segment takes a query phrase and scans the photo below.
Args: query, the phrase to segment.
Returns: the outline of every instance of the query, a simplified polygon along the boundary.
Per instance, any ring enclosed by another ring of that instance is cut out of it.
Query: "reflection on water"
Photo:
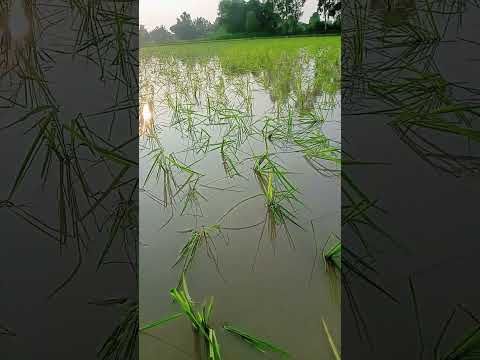
[[[140,107],[141,111],[139,112],[140,116],[139,123],[139,131],[140,135],[142,135],[147,131],[152,128],[152,122],[154,114],[153,112],[154,110],[153,101],[148,101],[150,102],[143,103]]]
[[[340,334],[338,284],[332,285],[332,277],[317,259],[322,246],[332,233],[338,234],[340,229],[339,159],[340,155],[339,47],[323,47],[320,42],[315,49],[297,49],[274,53],[256,47],[256,57],[240,52],[187,59],[176,56],[149,56],[141,59],[141,101],[140,182],[143,187],[140,208],[140,234],[142,241],[140,268],[140,323],[156,321],[178,310],[171,301],[167,290],[178,285],[180,274],[186,274],[193,299],[216,298],[213,323],[216,329],[224,356],[229,359],[261,359],[261,355],[219,329],[225,321],[251,331],[253,335],[271,340],[299,358],[310,359],[312,354],[323,354],[326,359],[331,356],[328,341],[322,337],[321,319],[325,318],[333,337],[338,341]],[[199,352],[185,322],[176,321],[168,325],[168,330],[160,328],[152,332],[161,342],[150,336],[141,336],[141,359],[155,359],[160,354],[169,359],[181,359]]]

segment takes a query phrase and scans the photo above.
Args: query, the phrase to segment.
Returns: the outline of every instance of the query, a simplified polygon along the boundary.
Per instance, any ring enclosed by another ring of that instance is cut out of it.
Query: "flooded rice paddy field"
[[[140,327],[182,313],[179,317],[140,331],[140,359],[208,359],[211,350],[211,358],[233,360],[279,358],[282,349],[295,359],[335,359],[327,332],[336,346],[340,346],[340,291],[338,272],[334,264],[324,260],[324,253],[335,248],[340,232],[340,37],[307,37],[279,39],[238,40],[151,47],[141,50],[140,83],[140,138]],[[259,339],[269,341],[274,347],[260,343]]]

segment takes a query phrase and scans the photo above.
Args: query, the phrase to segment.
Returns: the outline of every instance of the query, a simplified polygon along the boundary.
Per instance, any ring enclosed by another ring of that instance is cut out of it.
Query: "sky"
[[[176,18],[184,11],[190,14],[192,18],[201,17],[205,18],[213,23],[217,16],[217,8],[220,0],[140,0],[140,10],[139,8],[140,23],[146,26],[149,31],[157,26],[164,25],[168,29],[176,23]],[[311,14],[316,10],[316,0],[307,0],[304,7],[304,13],[300,21],[308,22]]]

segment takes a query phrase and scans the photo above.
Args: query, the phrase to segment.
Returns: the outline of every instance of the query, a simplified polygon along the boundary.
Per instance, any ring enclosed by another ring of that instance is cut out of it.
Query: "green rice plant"
[[[477,325],[472,329],[465,334],[465,336],[460,339],[454,347],[439,358],[439,360],[455,360],[478,359],[480,356],[480,325]]]
[[[251,345],[257,350],[263,353],[269,352],[273,353],[277,353],[285,357],[290,357],[290,354],[286,351],[271,343],[265,340],[260,339],[251,335],[244,331],[232,326],[228,325],[224,325],[223,328],[227,331],[239,337],[244,341]]]
[[[141,332],[155,328],[165,325],[167,323],[180,317],[183,316],[183,313],[179,313],[172,315],[165,318],[142,326],[139,330]]]
[[[215,331],[210,325],[210,318],[213,306],[213,298],[203,304],[200,310],[196,310],[192,299],[189,294],[187,284],[184,276],[182,274],[181,287],[180,289],[175,288],[171,289],[170,293],[173,299],[180,307],[182,311],[190,321],[195,332],[202,336],[208,348],[208,360],[222,360],[220,348]]]
[[[137,349],[139,328],[138,315],[139,313],[138,304],[128,302],[125,310],[125,314],[122,320],[107,339],[97,354],[102,360],[125,359],[132,359]]]
[[[260,184],[262,190],[268,200],[268,194],[273,197],[273,191],[274,187],[281,191],[292,193],[299,192],[295,186],[287,177],[288,171],[282,166],[273,160],[267,152],[259,156],[254,156],[254,165],[253,170]],[[268,190],[269,180],[271,188]]]
[[[337,268],[339,270],[341,270],[342,256],[341,258],[342,252],[342,247],[341,242],[337,242],[334,246],[324,253],[324,259],[325,259],[327,263],[331,264]]]
[[[277,236],[277,227],[282,226],[285,231],[291,246],[294,247],[294,243],[288,228],[288,223],[292,223],[301,229],[304,229],[297,223],[295,215],[283,204],[286,202],[293,208],[293,202],[300,202],[296,194],[299,190],[287,179],[286,175],[287,171],[280,165],[271,159],[268,152],[260,156],[254,157],[255,161],[253,169],[255,175],[263,194],[267,211],[265,222],[263,227],[258,246],[257,254],[260,244],[265,229],[265,225],[271,241],[275,240]]]
[[[322,317],[322,324],[326,335],[329,342],[329,344],[333,354],[334,355],[336,360],[341,360],[341,357],[339,351],[338,351],[336,346],[331,335],[326,323],[324,319]]]
[[[150,156],[152,160],[152,164],[144,182],[144,186],[148,182],[152,175],[154,175],[157,182],[163,177],[163,186],[164,202],[165,206],[172,203],[176,193],[174,190],[183,187],[178,184],[175,178],[173,170],[175,169],[188,176],[186,184],[188,183],[193,175],[200,176],[200,174],[187,165],[177,160],[174,154],[167,154],[161,146],[150,152],[147,156]]]
[[[197,252],[202,246],[206,247],[208,257],[214,262],[218,271],[219,271],[219,265],[218,258],[215,251],[215,240],[219,238],[225,238],[220,225],[211,225],[209,226],[201,226],[197,229],[191,231],[191,235],[187,242],[181,250],[179,255],[174,265],[174,267],[183,262],[181,274],[181,277],[184,277],[191,267]]]
[[[199,177],[194,181],[190,181],[186,182],[188,187],[186,195],[184,199],[184,204],[180,213],[180,215],[184,215],[186,209],[189,208],[193,210],[192,216],[203,216],[202,208],[201,207],[200,200],[208,201],[206,197],[201,194],[198,190],[198,185]]]
[[[459,304],[453,310],[442,328],[434,348],[434,356],[435,360],[456,360],[477,359],[480,355],[480,319],[470,310],[463,304]],[[457,313],[457,309],[465,313],[476,325],[470,327],[460,338],[451,349],[440,355],[440,347]]]
[[[184,315],[188,318],[195,333],[203,338],[207,347],[207,355],[209,360],[222,360],[220,346],[214,329],[211,325],[211,316],[213,308],[213,298],[205,302],[198,308],[190,296],[185,276],[182,274],[180,285],[176,288],[170,289],[170,294],[175,302],[180,306],[181,312],[142,326],[140,329],[141,332],[162,326]],[[237,336],[254,347],[259,351],[263,353],[269,352],[273,353],[277,353],[285,357],[291,357],[288,352],[269,342],[255,337],[233,326],[224,325],[223,329]]]
[[[236,152],[239,147],[235,146],[236,142],[235,140],[231,140],[226,136],[223,138],[221,143],[216,144],[212,144],[210,151],[219,150],[222,162],[223,167],[226,175],[230,178],[237,176],[242,176],[237,168],[238,164],[238,158]]]

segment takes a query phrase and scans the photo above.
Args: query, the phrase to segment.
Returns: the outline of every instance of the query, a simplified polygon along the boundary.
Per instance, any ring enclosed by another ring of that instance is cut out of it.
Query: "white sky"
[[[184,11],[190,14],[192,18],[201,17],[205,18],[213,23],[217,16],[217,11],[219,0],[140,0],[139,12],[140,20],[140,24],[145,25],[148,30],[152,30],[156,26],[165,25],[167,29],[176,23],[176,18]],[[304,13],[300,21],[308,22],[311,15],[316,9],[317,0],[307,0],[304,7]]]

